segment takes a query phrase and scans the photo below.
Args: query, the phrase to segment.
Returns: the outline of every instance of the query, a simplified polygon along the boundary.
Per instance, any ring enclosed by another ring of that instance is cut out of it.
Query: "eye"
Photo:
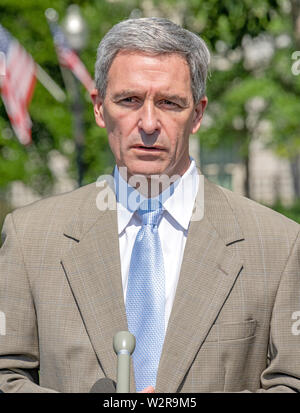
[[[124,102],[132,103],[131,102],[133,101],[133,97],[127,97],[121,100]]]
[[[127,105],[134,104],[138,103],[139,102],[138,98],[133,96],[128,96],[130,97],[126,97],[120,100],[119,103]]]
[[[178,107],[177,103],[171,101],[166,99],[164,99],[160,101],[160,104],[166,107],[174,107],[174,108]]]

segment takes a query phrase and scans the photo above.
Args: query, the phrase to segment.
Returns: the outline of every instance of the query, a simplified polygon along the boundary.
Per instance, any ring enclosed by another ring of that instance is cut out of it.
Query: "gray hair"
[[[97,52],[97,59],[95,67],[95,80],[97,89],[100,96],[104,98],[106,93],[108,72],[112,63],[118,52],[122,50],[137,51],[153,55],[176,53],[184,57],[188,64],[190,69],[191,79],[191,86],[194,102],[198,103],[205,93],[206,80],[210,55],[207,47],[204,41],[197,35],[181,27],[167,19],[152,17],[150,18],[128,19],[113,26],[100,42]]]

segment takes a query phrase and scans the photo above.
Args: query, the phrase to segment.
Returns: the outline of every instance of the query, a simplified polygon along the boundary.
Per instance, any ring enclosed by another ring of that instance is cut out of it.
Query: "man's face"
[[[175,174],[183,175],[189,166],[189,135],[199,129],[202,117],[207,101],[205,96],[196,106],[193,101],[189,68],[185,60],[180,56],[176,54],[154,56],[136,52],[123,51],[118,53],[113,61],[108,74],[107,90],[104,100],[99,97],[95,89],[92,93],[96,121],[99,126],[107,129],[109,143],[118,167],[127,167],[127,172],[129,176],[136,174],[148,175],[166,174],[170,177]]]

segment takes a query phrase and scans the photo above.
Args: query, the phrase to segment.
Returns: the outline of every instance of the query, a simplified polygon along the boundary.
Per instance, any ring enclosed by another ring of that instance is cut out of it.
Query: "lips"
[[[151,152],[160,151],[164,151],[166,150],[162,147],[157,145],[150,146],[140,145],[135,145],[131,148],[143,151]]]

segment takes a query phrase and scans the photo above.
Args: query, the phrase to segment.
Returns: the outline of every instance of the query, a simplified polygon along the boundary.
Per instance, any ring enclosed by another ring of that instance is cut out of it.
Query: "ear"
[[[201,123],[204,111],[206,107],[208,100],[206,96],[202,97],[194,109],[194,113],[192,127],[191,133],[193,134],[197,132],[199,130]]]
[[[94,113],[96,122],[99,127],[104,128],[106,127],[103,115],[103,100],[99,95],[98,91],[96,88],[92,90],[90,94],[94,107]]]

